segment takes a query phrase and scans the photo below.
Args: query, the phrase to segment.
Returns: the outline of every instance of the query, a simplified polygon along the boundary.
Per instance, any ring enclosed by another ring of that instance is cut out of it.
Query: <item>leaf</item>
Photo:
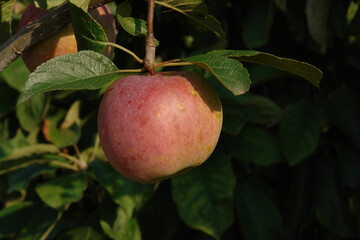
[[[358,98],[355,94],[349,87],[346,86],[335,89],[331,94],[329,98],[325,102],[325,107],[326,113],[329,118],[334,125],[351,139],[355,145],[360,146],[360,107]]]
[[[27,131],[32,132],[37,130],[39,125],[44,119],[48,109],[49,108],[50,100],[47,95],[43,93],[44,94],[39,94],[35,96],[29,101],[16,107],[16,115],[22,128]]]
[[[58,212],[51,208],[43,206],[39,205],[41,206],[36,206],[29,216],[29,220],[26,225],[22,230],[19,236],[15,239],[20,240],[27,240],[40,239],[43,235],[56,220],[58,216]],[[26,215],[23,216],[27,217]]]
[[[245,44],[248,49],[252,49],[257,48],[263,46],[267,43],[269,36],[269,31],[273,21],[274,11],[273,1],[263,0],[252,0],[247,3],[245,7],[245,12],[244,19],[242,23],[242,36]]]
[[[321,52],[325,53],[327,46],[327,33],[328,19],[331,1],[329,0],[307,0],[306,5],[306,15],[309,31],[311,36],[320,47]]]
[[[139,210],[148,199],[152,193],[154,188],[154,184],[141,184],[130,180],[126,178],[117,172],[109,163],[101,161],[96,160],[89,163],[90,170],[94,175],[95,179],[99,181],[110,194],[113,200],[118,204],[126,211],[129,216],[132,216],[133,211]]]
[[[354,231],[350,227],[349,222],[351,217],[350,216],[348,204],[349,204],[349,200],[341,190],[337,181],[337,175],[335,171],[335,164],[332,158],[327,158],[323,156],[319,160],[317,171],[317,180],[316,178],[314,193],[315,191],[315,214],[318,222],[326,229],[331,232],[344,237],[354,237]]]
[[[42,164],[35,164],[18,170],[8,175],[9,186],[6,193],[10,193],[15,191],[19,191],[25,189],[32,179],[33,179],[43,174],[53,174],[57,168],[58,167]]]
[[[131,6],[129,2],[121,2],[117,7],[116,15],[116,19],[123,29],[131,35],[134,36],[142,37],[146,38],[147,36],[147,24],[145,20],[139,18],[131,17],[130,18],[131,10]],[[155,39],[155,45],[157,46],[159,45],[159,41]]]
[[[56,7],[64,3],[66,1],[64,0],[35,0],[33,1],[32,1],[36,7],[48,10],[51,10]]]
[[[20,96],[18,103],[22,103],[28,100],[32,97],[40,93],[55,90],[92,89],[90,90],[98,89],[118,76],[116,72],[118,70],[112,61],[103,55],[92,51],[81,51],[76,53],[63,55],[52,59],[39,66],[30,76]]]
[[[244,93],[248,91],[250,86],[250,80],[248,71],[244,68],[242,64],[235,60],[224,57],[220,55],[214,54],[202,54],[189,57],[184,59],[187,61],[193,63],[202,68],[208,71],[214,75],[223,85],[235,95],[239,95]]]
[[[15,149],[17,150],[15,151],[14,151],[10,154],[4,158],[0,160],[0,162],[10,161],[19,159],[23,158],[27,158],[34,157],[47,154],[55,154],[59,153],[60,149],[55,146],[51,144],[35,144],[33,145],[25,145],[27,146],[21,145]]]
[[[287,6],[287,0],[274,0],[277,6],[281,11],[286,12]]]
[[[226,133],[234,136],[238,135],[245,124],[245,121],[239,116],[235,114],[225,114],[224,112],[223,118],[223,122],[222,131],[226,132]]]
[[[155,1],[155,4],[157,4],[170,9],[170,10],[178,12],[186,16],[189,22],[190,23],[195,26],[197,30],[202,31],[209,31],[215,34],[218,39],[225,42],[226,40],[226,36],[221,26],[221,24],[214,16],[210,15],[208,11],[208,7],[203,0],[164,0],[160,1]]]
[[[70,9],[71,17],[77,43],[78,50],[91,50],[99,53],[103,52],[107,45],[103,42],[108,42],[107,36],[100,24],[95,21],[88,12],[70,2]]]
[[[244,183],[237,187],[235,193],[236,204],[236,208],[237,212],[244,235],[246,240],[277,240],[279,239],[278,235],[281,231],[282,227],[282,218],[279,210],[272,200],[267,197],[263,192],[254,186],[248,183]]]
[[[61,109],[56,115],[45,120],[43,132],[48,141],[50,141],[60,148],[62,148],[74,145],[79,141],[81,135],[81,131],[79,115],[80,102],[76,100],[71,106],[69,110],[66,114],[65,118],[59,129],[57,126],[62,117],[64,113]]]
[[[293,166],[299,163],[314,153],[318,145],[319,140],[322,115],[321,110],[316,103],[306,100],[304,100],[299,102],[286,111],[284,114],[280,124],[280,143],[283,154],[291,166]]]
[[[281,162],[282,158],[280,149],[279,144],[275,136],[274,136],[269,132],[261,128],[252,126],[248,126],[243,129],[240,133],[238,137],[232,138],[226,146],[227,151],[239,160],[256,164],[256,165],[265,166]]]
[[[23,58],[18,58],[3,71],[0,74],[0,78],[2,75],[4,79],[8,85],[14,89],[18,90],[20,92],[23,88],[25,84],[26,80],[29,77],[30,73],[28,69],[25,65],[22,59]]]
[[[190,172],[181,176],[172,179],[172,196],[177,206],[180,217],[189,227],[200,230],[217,239],[220,239],[225,230],[230,227],[234,220],[233,209],[233,192],[236,180],[233,172],[229,157],[221,152],[214,152],[212,156],[202,165],[194,169]]]
[[[281,70],[286,71],[299,76],[305,79],[318,88],[323,75],[321,70],[310,64],[302,62],[287,58],[283,58],[267,53],[250,50],[216,50],[207,54],[214,54],[220,56],[231,58],[240,61],[250,62],[270,66]]]
[[[9,87],[5,82],[1,81],[1,77],[0,79],[0,103],[1,101],[0,108],[0,118],[6,115],[14,109],[16,105],[16,98],[18,94],[17,95],[16,91]]]
[[[77,173],[56,178],[51,180],[37,185],[35,189],[36,193],[38,194],[42,201],[46,203],[49,206],[55,209],[59,209],[62,208],[69,203],[78,201],[83,198],[83,193],[87,187],[87,183],[83,172],[79,172]]]
[[[10,39],[11,34],[12,14],[14,6],[15,0],[7,0],[9,1],[2,2],[0,6],[0,28],[1,32],[0,37],[0,44],[4,43],[9,37]]]
[[[21,131],[18,131],[16,135],[16,136],[11,139],[0,141],[0,161],[5,158],[10,156],[15,150],[29,145],[29,144],[24,136]]]
[[[9,234],[16,233],[20,231],[27,223],[30,219],[31,213],[32,213],[33,203],[31,202],[23,202],[7,207],[6,207],[0,210],[0,238],[2,238]],[[21,221],[18,220],[21,219]]]
[[[80,226],[82,227],[77,227],[70,230],[61,235],[59,239],[58,237],[57,239],[64,240],[103,240],[104,238],[104,236],[97,231],[95,230],[93,226]]]

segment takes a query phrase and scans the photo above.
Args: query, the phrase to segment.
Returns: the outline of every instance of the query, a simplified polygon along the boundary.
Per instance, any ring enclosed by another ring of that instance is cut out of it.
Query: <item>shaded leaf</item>
[[[29,145],[25,137],[22,133],[21,131],[18,131],[16,135],[16,136],[11,139],[4,140],[0,141],[0,161],[5,158],[10,156],[15,150],[16,149],[22,148]]]
[[[0,103],[1,101],[0,108],[0,118],[4,116],[13,110],[15,110],[14,109],[16,105],[16,98],[18,94],[17,95],[16,91],[9,87],[5,82],[1,81],[2,80],[0,77]]]
[[[48,205],[53,208],[57,209],[62,208],[69,203],[79,201],[83,197],[83,193],[87,187],[87,183],[84,175],[81,171],[75,174],[59,177],[51,180],[37,185],[35,189],[36,193],[38,194],[42,201],[43,201]]]
[[[93,226],[82,226],[80,227],[74,228],[68,231],[63,234],[58,238],[56,239],[65,240],[103,240],[104,238],[104,236],[102,234],[95,230]]]
[[[245,44],[248,49],[252,49],[263,46],[267,43],[269,36],[269,32],[272,22],[274,14],[274,7],[272,1],[264,0],[252,0],[247,3],[245,7],[245,12],[244,19],[242,23],[242,36]]]
[[[23,104],[17,106],[16,110],[16,114],[20,124],[23,129],[29,132],[32,132],[37,130],[38,129],[38,125],[43,121],[47,112],[49,105],[49,100],[48,95],[44,94],[39,94],[35,96],[31,99],[31,100]]]
[[[172,195],[178,209],[179,214],[181,218],[189,227],[200,230],[212,236],[217,239],[220,239],[225,230],[230,227],[234,219],[233,210],[233,191],[235,187],[235,179],[229,157],[221,152],[214,152],[210,158],[202,165],[194,169],[190,172],[181,176],[176,177],[172,179]]]
[[[235,192],[236,200],[236,206],[237,212],[244,235],[246,240],[278,240],[282,227],[282,218],[279,210],[272,200],[266,196],[263,192],[254,186],[248,183],[246,183],[237,187]]]
[[[360,166],[360,154],[359,150],[355,148],[350,145],[344,144],[344,142],[338,142],[337,145],[337,156],[338,166],[340,174],[341,179],[344,186],[355,189],[360,187],[360,176],[359,172]]]
[[[270,66],[281,70],[286,71],[299,76],[305,79],[318,88],[322,77],[322,71],[310,64],[287,58],[283,58],[267,53],[250,50],[216,50],[209,53],[212,54],[232,58],[241,61],[250,62]]]
[[[327,34],[328,18],[331,0],[306,0],[306,15],[309,31],[311,36],[320,47],[322,53],[326,52],[327,42]]]
[[[19,91],[19,92],[23,89],[24,85],[30,74],[29,70],[28,69],[21,58],[18,58],[3,71],[0,74],[0,76],[3,76],[7,84],[11,87]]]
[[[223,85],[235,95],[239,95],[244,93],[248,91],[250,86],[250,80],[248,71],[244,68],[242,64],[235,60],[224,57],[220,55],[214,54],[202,54],[189,57],[184,59],[187,61],[193,63],[206,70],[213,74]]]
[[[189,22],[190,23],[195,26],[197,30],[202,31],[209,31],[215,34],[216,37],[222,41],[226,41],[226,36],[221,26],[221,24],[214,16],[210,15],[208,11],[208,7],[203,0],[162,0],[160,1],[155,1],[155,3],[162,6],[174,11],[178,12],[186,16]]]
[[[267,131],[261,128],[250,126],[244,128],[241,132],[237,138],[231,138],[230,142],[227,144],[226,148],[228,152],[238,159],[242,161],[249,162],[262,166],[266,166],[277,163],[281,162],[282,160],[281,152],[277,138]]]
[[[280,143],[283,154],[291,166],[293,166],[299,163],[314,153],[318,145],[319,140],[322,115],[321,110],[316,103],[307,100],[303,100],[294,105],[284,113],[283,117],[280,124]]]
[[[245,124],[245,121],[239,116],[235,114],[224,114],[223,117],[223,122],[222,131],[226,132],[226,133],[234,136],[238,135]]]
[[[33,203],[31,202],[23,202],[7,207],[6,207],[0,210],[0,238],[2,238],[9,234],[16,233],[20,231],[27,223],[31,218],[31,214],[33,209]],[[18,220],[21,219],[21,221]]]
[[[35,95],[44,92],[55,90],[86,89],[96,89],[100,88],[105,84],[119,76],[116,72],[118,70],[112,61],[103,55],[92,51],[81,51],[73,54],[66,54],[52,59],[42,64],[32,73],[27,81],[19,99],[18,103],[22,103],[28,100]]]
[[[100,24],[93,19],[90,14],[81,8],[70,2],[70,9],[71,17],[77,43],[78,50],[91,50],[99,53],[103,52],[107,45],[103,42],[108,42],[107,36]]]
[[[124,209],[129,216],[132,216],[134,210],[139,210],[148,199],[152,193],[154,188],[154,184],[141,184],[130,180],[126,178],[117,172],[109,163],[101,161],[96,160],[89,163],[89,167],[94,176],[104,187],[108,191],[112,197],[112,199]]]

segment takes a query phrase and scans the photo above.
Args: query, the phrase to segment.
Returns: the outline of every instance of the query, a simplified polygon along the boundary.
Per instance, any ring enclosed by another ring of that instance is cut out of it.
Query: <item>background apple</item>
[[[77,52],[78,50],[73,28],[70,22],[66,27],[66,28],[55,33],[24,53],[22,57],[26,65],[31,72],[35,70],[37,66],[50,59],[65,54],[69,54]],[[115,20],[108,6],[104,5],[90,11],[91,16],[103,27],[109,42],[115,42],[116,38],[116,29]],[[42,16],[48,13],[48,11],[34,6],[33,4],[29,4],[25,10],[20,21],[20,29],[29,23],[36,20]],[[103,52],[105,56],[111,58],[113,53],[113,48],[109,46]]]
[[[123,175],[138,182],[151,183],[182,173],[188,169],[202,164],[212,153],[217,143],[222,128],[222,108],[219,96],[209,83],[203,77],[191,72],[173,72],[171,73],[158,73],[154,76],[138,75],[127,76],[118,80],[109,87],[102,99],[98,114],[98,125],[100,140],[105,154],[112,166]]]

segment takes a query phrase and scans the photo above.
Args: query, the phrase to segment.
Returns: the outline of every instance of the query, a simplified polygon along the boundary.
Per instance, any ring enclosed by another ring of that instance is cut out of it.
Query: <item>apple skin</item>
[[[201,76],[192,72],[170,72],[166,73],[158,73],[154,76],[142,75],[132,75],[121,78],[115,82],[108,88],[101,101],[98,114],[98,126],[100,141],[106,157],[110,163],[119,173],[132,180],[142,183],[152,183],[178,175],[201,164],[211,155],[218,141],[222,126],[223,116],[220,98],[212,86]]]
[[[71,23],[68,23],[65,28],[53,34],[36,45],[24,53],[22,57],[25,64],[32,73],[38,65],[40,65],[48,60],[61,55],[74,53],[78,51],[76,40],[73,28]],[[116,42],[116,29],[115,20],[108,7],[105,5],[90,11],[90,15],[103,27],[109,42]],[[21,18],[19,27],[21,28],[33,21],[48,13],[48,11],[34,6],[33,4],[29,4],[26,8]],[[103,53],[107,57],[111,58],[113,53],[113,47],[107,46]]]

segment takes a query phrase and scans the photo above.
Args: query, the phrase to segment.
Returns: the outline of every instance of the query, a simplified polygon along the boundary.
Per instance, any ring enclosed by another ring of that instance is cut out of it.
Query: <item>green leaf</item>
[[[74,228],[68,231],[63,234],[58,238],[58,237],[55,239],[66,240],[103,240],[104,238],[104,236],[97,231],[95,230],[93,226],[84,226],[80,227]]]
[[[250,80],[248,71],[244,68],[242,64],[235,60],[227,58],[217,54],[202,54],[189,57],[184,59],[187,61],[193,63],[202,68],[208,71],[214,75],[223,85],[235,95],[239,95],[244,93],[248,91],[250,86]]]
[[[32,179],[33,179],[43,174],[53,174],[57,168],[57,167],[44,164],[35,164],[18,170],[8,175],[9,186],[6,193],[10,193],[15,191],[19,191],[25,189]]]
[[[344,237],[354,237],[354,231],[350,227],[349,223],[351,218],[349,211],[349,200],[346,196],[341,190],[337,180],[336,166],[333,159],[324,156],[318,159],[317,177],[314,190],[315,194],[315,214],[318,222],[326,229],[331,232]]]
[[[4,43],[11,35],[12,11],[13,13],[13,11],[15,0],[7,0],[9,1],[2,2],[0,6],[0,28],[1,32],[0,37],[0,44]]]
[[[35,96],[29,101],[16,107],[16,115],[22,128],[27,131],[30,132],[36,131],[38,129],[38,125],[44,120],[46,114],[49,107],[50,101],[48,95],[44,94],[39,94]]]
[[[227,144],[226,148],[228,152],[238,159],[242,161],[249,162],[262,166],[266,166],[277,163],[281,162],[282,160],[281,152],[277,138],[267,131],[261,128],[250,126],[244,128],[236,138],[231,138],[230,142]]]
[[[46,119],[45,123],[45,129],[47,129],[48,137],[50,141],[60,148],[62,148],[74,145],[79,141],[81,135],[81,131],[79,115],[80,107],[80,102],[76,100],[71,106],[66,115],[64,120],[59,129],[57,126],[64,112],[60,110],[55,116]]]
[[[236,206],[237,212],[244,235],[245,239],[252,240],[278,240],[279,238],[278,234],[281,232],[282,226],[282,220],[280,212],[277,207],[270,198],[269,198],[260,190],[254,186],[248,183],[246,183],[237,187],[235,192],[236,200]]]
[[[217,239],[220,239],[225,230],[230,227],[234,219],[233,191],[235,187],[235,178],[230,161],[228,156],[220,152],[214,152],[212,156],[202,165],[194,169],[190,172],[181,176],[172,179],[172,196],[177,206],[180,217],[189,227],[200,230]]]
[[[303,100],[294,105],[285,112],[280,124],[280,143],[282,151],[290,165],[293,166],[299,163],[314,153],[318,145],[319,140],[322,116],[321,110],[316,103],[307,100]]]
[[[20,92],[23,88],[25,84],[26,80],[29,77],[30,73],[28,69],[24,63],[21,57],[19,57],[3,71],[0,74],[0,78],[2,75],[8,85],[14,89],[18,90]]]
[[[318,88],[322,77],[322,71],[310,64],[302,62],[287,58],[283,58],[267,53],[250,50],[216,50],[208,54],[213,54],[238,60],[239,61],[251,62],[254,63],[261,64],[273,67],[283,71],[286,71],[299,76],[305,79]]]
[[[321,52],[325,53],[327,46],[327,37],[328,32],[327,30],[329,13],[331,1],[329,0],[307,0],[306,5],[306,15],[309,31],[311,36],[315,42],[319,45]]]
[[[332,123],[345,134],[358,146],[360,146],[360,107],[358,98],[355,94],[349,87],[345,86],[336,89],[330,96],[330,98],[325,101],[325,105],[326,113],[329,117]]]
[[[9,87],[5,82],[1,81],[1,76],[0,78],[0,118],[4,116],[10,112],[15,108],[16,104],[16,100],[18,93],[17,95],[16,91]]]
[[[16,152],[15,150],[10,154],[4,158],[1,159],[0,162],[10,161],[19,159],[26,158],[34,157],[47,154],[55,154],[59,153],[60,149],[55,146],[51,144],[35,144],[33,145],[29,145],[23,146],[25,145],[21,145],[18,147],[16,147]]]
[[[94,176],[104,187],[111,195],[113,200],[118,204],[126,211],[129,216],[131,216],[134,210],[139,210],[148,199],[152,193],[154,189],[154,184],[141,184],[130,180],[126,178],[117,172],[109,163],[101,161],[95,160],[90,163],[89,167]]]
[[[70,4],[70,9],[71,17],[77,43],[78,50],[91,50],[99,53],[103,52],[107,45],[103,42],[108,42],[107,36],[100,24],[95,21],[88,12],[77,6],[71,3]]]
[[[33,203],[31,202],[23,202],[10,206],[11,207],[6,207],[0,210],[0,238],[2,238],[9,234],[16,233],[20,231],[27,223],[30,219],[30,216],[32,212]],[[18,220],[21,219],[21,221]]]
[[[226,132],[226,133],[234,136],[238,135],[245,124],[245,121],[239,116],[235,114],[225,114],[224,112],[223,118],[223,122],[222,131]]]
[[[147,38],[147,24],[145,20],[139,18],[131,17],[130,18],[131,10],[131,6],[129,2],[122,2],[117,6],[116,17],[116,18],[118,22],[124,30],[133,36],[143,37]],[[159,41],[155,39],[155,43],[157,47],[159,45]]]
[[[116,72],[118,70],[112,61],[103,55],[92,51],[81,51],[76,53],[63,55],[52,59],[39,66],[30,76],[20,96],[18,103],[22,103],[28,100],[32,97],[40,93],[55,90],[92,89],[90,90],[98,89],[118,76]]]
[[[195,26],[197,30],[202,31],[209,31],[215,34],[216,37],[222,41],[226,41],[226,37],[225,33],[222,28],[221,24],[214,16],[210,15],[208,11],[208,7],[203,0],[162,0],[160,1],[155,1],[156,4],[160,5],[169,9],[180,13],[187,17],[189,23]]]
[[[27,240],[40,239],[43,235],[56,220],[58,216],[58,212],[51,208],[43,206],[37,206],[31,213],[29,216],[29,220],[26,225],[22,230],[19,236],[15,239],[20,240]],[[17,220],[19,221],[19,217]],[[26,215],[23,216],[27,217]]]
[[[10,156],[14,151],[29,145],[29,144],[24,136],[21,131],[18,131],[16,135],[16,136],[11,139],[0,141],[0,161],[5,158]]]
[[[30,2],[33,2],[36,7],[48,10],[51,10],[56,7],[64,3],[66,1],[64,0],[33,0]]]
[[[62,208],[69,203],[78,201],[83,198],[83,193],[87,187],[87,183],[83,172],[79,172],[74,174],[60,177],[51,180],[37,185],[35,189],[36,193],[38,194],[42,201],[46,203],[49,206],[53,208],[58,209]]]
[[[247,3],[245,7],[245,12],[244,19],[242,23],[242,36],[245,44],[247,48],[251,49],[263,46],[267,43],[269,36],[269,31],[271,27],[273,21],[274,11],[274,6],[272,1],[264,0],[252,0]]]

